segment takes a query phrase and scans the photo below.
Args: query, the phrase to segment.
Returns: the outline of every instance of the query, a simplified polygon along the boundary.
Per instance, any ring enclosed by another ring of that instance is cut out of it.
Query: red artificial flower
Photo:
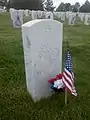
[[[47,81],[52,84],[53,84],[55,80],[56,82],[57,79],[56,78],[52,78]]]
[[[57,77],[49,79],[48,82],[52,84],[54,83],[54,81],[61,79],[62,79],[62,74],[58,74],[58,75],[55,76]]]
[[[62,74],[58,74],[57,76],[56,74],[56,79],[59,80],[57,79],[62,79]]]

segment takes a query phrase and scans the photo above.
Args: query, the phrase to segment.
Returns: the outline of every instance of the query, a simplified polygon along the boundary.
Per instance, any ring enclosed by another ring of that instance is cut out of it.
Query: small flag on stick
[[[66,53],[66,62],[64,70],[62,79],[65,86],[65,104],[67,104],[67,90],[69,90],[70,91],[72,95],[77,96],[77,95],[74,85],[74,76],[72,64],[72,60],[69,49],[68,49]]]

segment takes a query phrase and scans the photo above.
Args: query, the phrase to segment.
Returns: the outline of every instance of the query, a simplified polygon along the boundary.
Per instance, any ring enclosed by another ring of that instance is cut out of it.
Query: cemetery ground
[[[4,13],[5,14],[0,14],[0,120],[89,120],[90,118],[90,26],[80,25],[76,25],[72,27],[67,25],[64,26],[64,32],[63,53],[65,53],[66,45],[66,41],[69,40],[70,48],[71,53],[73,58],[73,62],[75,75],[75,81],[76,89],[78,94],[77,98],[75,98],[69,94],[68,95],[68,103],[65,107],[64,100],[64,93],[57,93],[51,97],[42,100],[36,103],[33,102],[28,92],[27,93],[26,84],[25,74],[24,63],[23,53],[22,42],[22,38],[20,29],[14,29],[12,28],[10,16],[8,14]],[[65,54],[63,54],[63,58],[65,59]]]

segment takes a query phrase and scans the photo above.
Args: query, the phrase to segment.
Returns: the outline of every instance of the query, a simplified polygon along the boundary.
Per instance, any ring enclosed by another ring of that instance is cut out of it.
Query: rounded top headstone
[[[35,19],[37,20],[33,20],[26,23],[21,26],[24,27],[30,27],[35,24],[41,22],[49,22],[50,23],[51,22],[59,24],[63,25],[62,24],[62,23],[55,20],[47,19]]]

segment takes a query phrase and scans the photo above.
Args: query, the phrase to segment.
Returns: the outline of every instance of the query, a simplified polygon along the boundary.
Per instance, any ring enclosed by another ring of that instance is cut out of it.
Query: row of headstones
[[[79,13],[78,15],[80,18],[82,22],[84,22],[85,25],[90,25],[90,13]]]
[[[80,21],[84,23],[86,25],[90,25],[90,13],[81,13],[77,12],[79,13],[67,12],[54,12],[54,14],[57,18],[58,17],[59,20],[60,18],[61,22],[65,22],[63,21],[68,20],[68,25],[74,25],[76,24],[74,23],[79,20]],[[78,19],[77,21],[77,17]]]
[[[13,25],[14,28],[20,28],[21,26],[24,22],[24,18],[26,17],[31,17],[31,19],[29,18],[28,21],[38,19],[53,19],[53,15],[52,12],[38,11],[22,10],[18,10],[11,8],[10,7],[10,12],[11,18]]]
[[[6,12],[6,10],[1,8],[0,9],[0,13],[2,13]]]
[[[10,8],[10,12],[11,18],[13,25],[14,28],[20,28],[22,24],[28,21],[38,19],[51,19],[58,18],[58,20],[60,20],[63,24],[64,22],[64,21],[68,20],[68,25],[75,25],[76,20],[77,22],[77,17],[79,18],[82,23],[83,21],[85,25],[90,25],[90,14],[86,13],[80,13],[66,12],[55,12],[51,13],[53,12],[40,11],[36,11],[32,10],[33,11],[26,9],[28,10],[16,10],[12,8]],[[24,21],[24,18],[29,18],[28,20]]]

